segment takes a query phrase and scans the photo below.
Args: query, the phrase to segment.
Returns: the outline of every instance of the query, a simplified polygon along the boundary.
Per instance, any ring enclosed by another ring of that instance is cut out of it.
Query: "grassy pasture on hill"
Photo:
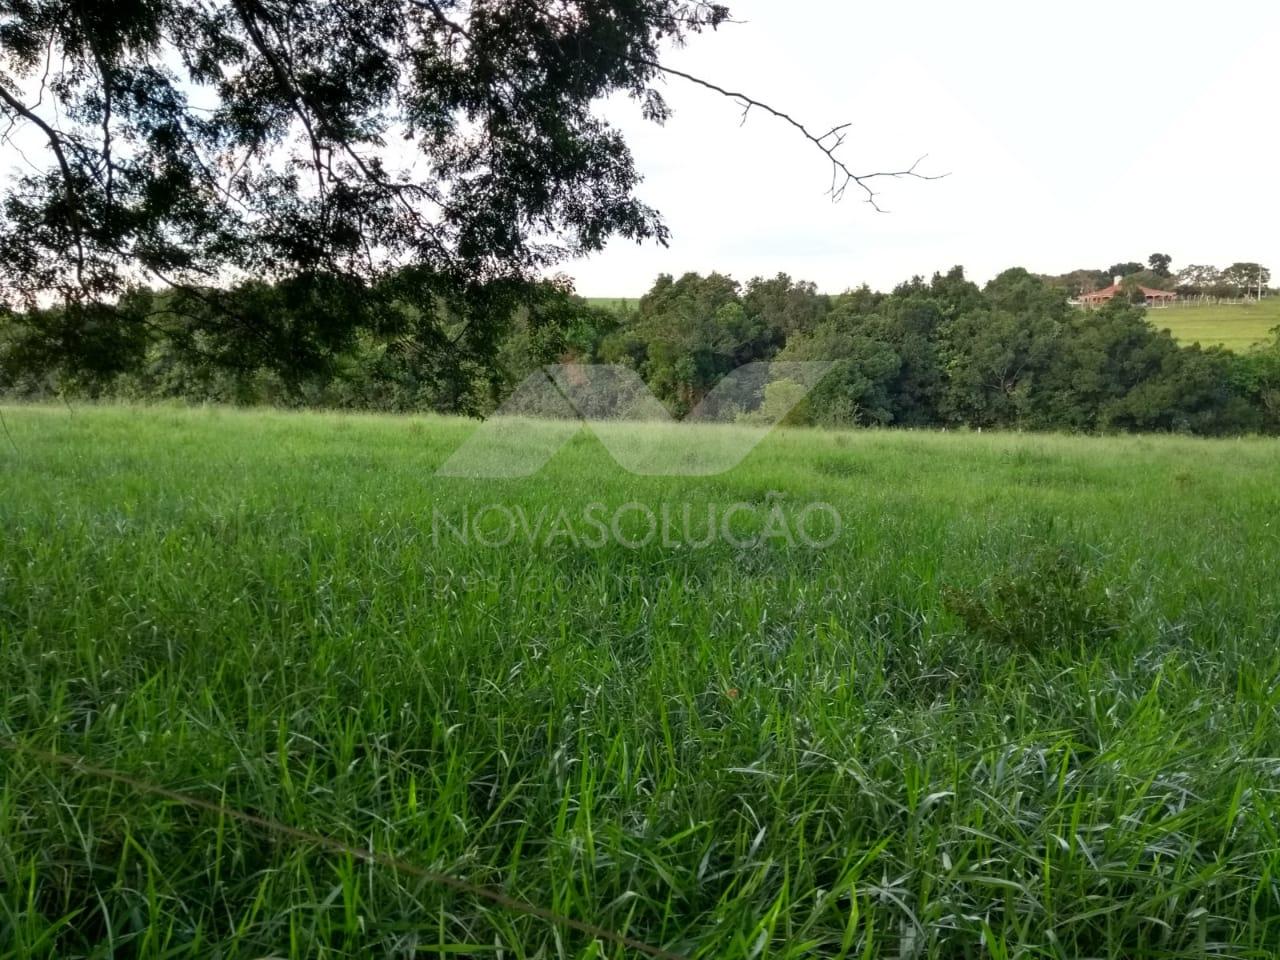
[[[476,426],[448,419],[163,409],[5,407],[0,467],[0,956],[334,956],[627,957],[625,948],[415,877],[66,768],[14,747],[52,751],[489,887],[690,957],[1274,957],[1280,948],[1280,590],[1280,445],[1272,441],[877,432],[775,432],[732,472],[709,478],[631,477],[585,432],[529,480],[436,478],[434,471]],[[839,511],[839,536],[828,545],[791,542],[766,523],[776,505],[793,531],[814,502]],[[694,515],[694,535],[646,541],[645,509]],[[738,536],[704,536],[708,519],[737,503]],[[593,503],[623,534],[587,543]],[[549,534],[537,516],[563,512],[572,536]]]
[[[1254,304],[1214,304],[1179,306],[1149,310],[1148,316],[1151,323],[1159,329],[1169,329],[1177,340],[1186,344],[1198,342],[1205,347],[1221,345],[1238,352],[1242,352],[1257,344],[1271,340],[1271,331],[1280,324],[1280,297],[1273,297]]]
[[[590,298],[585,298],[590,306],[594,307],[619,311],[629,309],[634,310],[639,304],[641,298],[621,298],[599,297],[592,297]]]

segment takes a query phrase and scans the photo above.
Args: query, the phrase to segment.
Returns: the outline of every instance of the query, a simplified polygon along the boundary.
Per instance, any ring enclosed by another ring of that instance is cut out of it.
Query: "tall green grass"
[[[0,452],[0,790],[0,954],[12,957],[343,957],[397,955],[523,958],[627,956],[624,948],[385,867],[66,768],[9,746],[67,754],[145,781],[476,883],[691,957],[1273,957],[1280,949],[1280,590],[1280,446],[1273,442],[953,434],[776,432],[732,473],[707,479],[628,476],[584,433],[531,480],[464,480],[432,474],[475,426],[445,419],[150,409],[7,408]],[[785,542],[589,546],[565,537],[518,537],[491,549],[448,528],[489,505],[578,518],[589,503],[691,506],[695,517],[732,502],[797,515],[819,500],[840,510],[840,539],[823,550]]]

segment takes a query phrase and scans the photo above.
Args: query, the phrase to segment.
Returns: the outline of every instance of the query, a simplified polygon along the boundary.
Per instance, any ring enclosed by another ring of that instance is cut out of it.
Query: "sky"
[[[644,179],[638,196],[661,212],[672,232],[670,248],[615,239],[603,252],[564,266],[582,296],[640,296],[660,273],[719,270],[740,280],[783,272],[833,293],[865,283],[880,289],[959,264],[979,283],[1014,265],[1050,274],[1170,253],[1175,266],[1255,261],[1280,270],[1280,4],[1250,0],[1046,4],[992,0],[871,3],[864,0],[725,0],[737,21],[667,53],[663,62],[784,109],[819,132],[846,121],[852,124],[841,155],[854,171],[905,168],[927,153],[919,169],[946,179],[877,181],[879,214],[851,189],[839,204],[827,197],[831,166],[816,148],[780,121],[754,110],[745,122],[734,103],[673,76],[659,87],[676,113],[663,127],[646,122],[633,102],[617,98],[601,105],[601,113],[625,133]]]

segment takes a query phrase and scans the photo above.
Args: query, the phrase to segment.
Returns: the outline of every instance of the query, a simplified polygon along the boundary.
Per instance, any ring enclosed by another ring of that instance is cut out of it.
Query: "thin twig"
[[[920,157],[908,168],[895,171],[884,171],[856,174],[836,154],[845,141],[849,123],[839,124],[820,135],[790,114],[745,93],[731,90],[695,75],[666,65],[655,59],[631,54],[623,50],[609,50],[589,36],[587,40],[604,52],[619,56],[631,63],[696,84],[737,102],[743,106],[742,123],[746,122],[751,109],[757,108],[789,124],[823,153],[832,164],[832,182],[827,194],[839,202],[852,182],[866,193],[866,201],[879,213],[887,212],[875,201],[878,195],[867,181],[886,178],[897,179],[907,177],[924,180],[944,179],[949,174],[929,175],[918,172],[919,165],[927,158],[927,154]],[[433,0],[411,0],[416,4],[429,6],[443,23],[469,37],[464,29],[446,20]],[[575,26],[545,8],[537,7],[544,16],[570,31]]]
[[[296,841],[308,843],[326,851],[384,867],[487,901],[510,911],[538,918],[661,960],[689,960],[685,956],[644,942],[605,927],[563,915],[553,910],[516,898],[496,889],[471,883],[455,876],[423,868],[401,859],[298,828],[205,799],[150,783],[112,769],[94,766],[77,757],[36,749],[7,738],[0,738],[0,747],[92,777],[125,785],[138,792],[163,798],[187,807],[213,813]]]
[[[744,124],[751,109],[757,108],[787,123],[818,148],[832,164],[833,178],[828,194],[836,201],[842,198],[850,183],[856,184],[867,194],[866,201],[878,212],[885,212],[876,201],[877,194],[866,181],[883,178],[899,178],[908,177],[924,180],[937,180],[945,178],[948,174],[929,175],[918,172],[919,165],[927,158],[927,154],[920,157],[907,169],[856,174],[835,153],[845,141],[849,123],[840,124],[820,135],[786,112],[741,92],[730,90],[692,74],[665,65],[655,60],[632,58],[637,62],[668,75],[680,78],[713,91],[744,105],[742,120]]]

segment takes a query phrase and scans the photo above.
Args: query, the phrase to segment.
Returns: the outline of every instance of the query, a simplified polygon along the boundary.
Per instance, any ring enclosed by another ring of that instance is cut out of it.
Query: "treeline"
[[[1040,275],[1045,282],[1062,288],[1073,298],[1109,287],[1119,277],[1124,287],[1134,289],[1143,286],[1153,289],[1175,292],[1182,298],[1236,299],[1266,294],[1271,278],[1270,270],[1256,262],[1236,262],[1225,268],[1200,264],[1191,264],[1174,271],[1170,254],[1153,253],[1145,264],[1135,261],[1116,263],[1105,269],[1081,269],[1058,275]]]
[[[348,277],[318,276],[274,284],[252,280],[222,289],[132,290],[111,304],[85,303],[8,313],[0,305],[0,396],[29,401],[67,399],[147,401],[481,414],[493,409],[511,385],[502,363],[515,356],[551,360],[581,316],[593,313],[561,280],[530,284],[478,283],[467,289],[454,288],[435,277],[402,270],[367,284]]]
[[[1101,310],[1087,311],[1070,306],[1067,291],[1021,269],[1008,270],[981,289],[957,268],[926,281],[917,277],[885,295],[863,288],[830,297],[784,276],[739,285],[724,275],[661,277],[634,312],[614,328],[602,331],[586,360],[633,365],[676,413],[688,411],[727,371],[752,360],[837,361],[835,368],[790,416],[791,422],[836,426],[972,427],[1083,431],[1176,431],[1209,434],[1280,432],[1280,348],[1275,344],[1244,355],[1180,344],[1148,322],[1146,310],[1118,300]]]
[[[465,318],[437,317],[439,349],[407,348],[401,339],[367,327],[324,362],[293,369],[266,363],[228,364],[195,349],[173,330],[183,319],[165,308],[165,294],[145,293],[147,315],[168,326],[165,337],[141,334],[137,351],[103,371],[69,370],[42,364],[33,332],[58,328],[57,317],[29,315],[0,320],[0,390],[12,398],[47,399],[56,396],[321,407],[394,411],[491,412],[528,374],[547,362],[612,363],[632,367],[676,416],[688,413],[725,375],[746,363],[764,360],[835,361],[833,371],[788,415],[788,422],[828,426],[956,427],[1083,431],[1175,431],[1201,434],[1280,433],[1280,341],[1244,354],[1180,345],[1149,322],[1147,312],[1118,298],[1102,310],[1086,311],[1071,306],[1065,286],[1014,268],[980,288],[957,268],[928,280],[917,277],[886,294],[864,287],[833,296],[783,275],[741,283],[721,274],[660,277],[636,308],[622,311],[591,307],[561,284],[547,283],[511,314],[488,354],[477,350],[462,363],[446,352],[466,328]],[[743,408],[788,407],[797,385],[775,381]]]

